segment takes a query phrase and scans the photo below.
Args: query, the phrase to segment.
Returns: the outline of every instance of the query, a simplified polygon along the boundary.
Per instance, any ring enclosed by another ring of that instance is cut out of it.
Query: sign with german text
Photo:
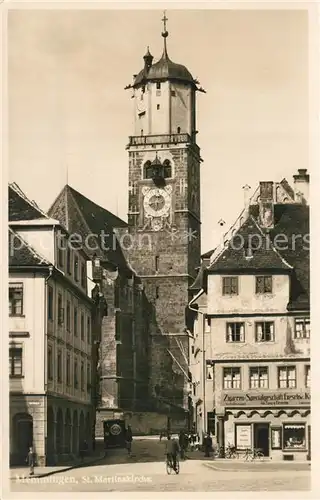
[[[246,406],[280,406],[284,405],[297,406],[303,405],[310,406],[311,402],[311,395],[309,391],[299,392],[287,390],[289,391],[279,391],[269,392],[263,391],[259,392],[243,391],[225,391],[221,393],[220,405],[225,407],[227,406],[231,407]]]
[[[251,429],[251,425],[245,424],[247,425],[236,425],[236,448],[239,449],[246,449],[250,448],[251,450],[251,442],[252,444],[251,437],[252,432]]]

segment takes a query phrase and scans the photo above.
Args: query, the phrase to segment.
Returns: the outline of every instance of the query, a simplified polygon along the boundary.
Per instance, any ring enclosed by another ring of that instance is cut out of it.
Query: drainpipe
[[[201,315],[202,319],[201,323],[202,344],[202,373],[203,387],[202,385],[203,393],[203,414],[202,418],[203,426],[203,437],[207,431],[206,418],[206,360],[205,337],[205,322],[206,314],[199,310],[191,306],[192,302],[202,294],[204,290],[202,290],[188,303],[188,308],[192,311],[196,312]]]
[[[47,350],[48,352],[47,346],[48,324],[48,315],[47,310],[48,304],[48,300],[47,296],[48,296],[47,290],[48,286],[48,282],[52,275],[53,271],[53,267],[51,264],[49,267],[49,275],[45,278],[44,295],[44,327],[45,331],[44,340],[44,392],[46,395],[47,389],[47,378],[48,374],[47,363]],[[44,451],[46,459],[46,466],[48,462],[48,435],[46,431],[47,438],[46,441],[46,447]],[[47,426],[47,415],[46,417],[46,428]],[[46,408],[47,410],[47,403]]]

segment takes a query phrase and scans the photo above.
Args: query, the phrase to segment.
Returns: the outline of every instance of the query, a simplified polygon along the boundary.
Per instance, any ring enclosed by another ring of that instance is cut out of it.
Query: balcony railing
[[[129,136],[129,146],[147,145],[160,144],[171,144],[188,143],[192,142],[191,136],[186,133],[182,133],[178,134],[167,134],[157,135],[135,136]]]

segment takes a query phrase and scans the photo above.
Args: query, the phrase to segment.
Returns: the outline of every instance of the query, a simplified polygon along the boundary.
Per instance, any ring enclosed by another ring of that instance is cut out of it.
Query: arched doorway
[[[63,452],[63,426],[64,426],[62,410],[59,407],[57,414],[57,419],[56,438],[56,448],[57,454],[62,454]]]
[[[65,420],[65,437],[64,442],[65,446],[64,447],[65,449],[65,453],[70,453],[71,449],[71,417],[69,407],[66,411]]]
[[[89,411],[86,415],[85,428],[85,433],[86,439],[90,449],[91,449],[92,436],[91,435],[91,425],[90,414]]]
[[[79,438],[78,419],[78,414],[76,410],[74,410],[73,417],[72,437],[72,452],[74,455],[78,455],[79,445]]]
[[[47,414],[47,458],[48,464],[53,465],[55,462],[54,458],[55,452],[54,429],[55,424],[54,417],[54,412],[52,407],[48,405]]]
[[[85,431],[85,427],[84,414],[82,410],[80,413],[79,430],[79,442],[82,443],[86,438]]]
[[[19,413],[14,416],[13,421],[14,443],[14,461],[19,465],[25,464],[25,461],[28,453],[29,447],[33,445],[33,419],[31,415],[27,413]]]

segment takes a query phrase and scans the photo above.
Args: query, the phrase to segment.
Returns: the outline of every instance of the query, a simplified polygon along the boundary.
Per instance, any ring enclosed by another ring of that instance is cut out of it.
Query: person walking
[[[132,443],[133,439],[132,430],[130,425],[128,425],[128,426],[125,433],[125,437],[126,447],[128,452],[128,456],[131,456]]]
[[[35,457],[35,456],[32,445],[31,447],[30,445],[26,461],[29,467],[29,474],[30,476],[34,475]]]
[[[180,450],[178,441],[175,439],[171,439],[171,436],[168,432],[167,439],[165,453],[166,453],[167,461],[171,463],[173,468],[176,473],[177,470],[177,456]]]
[[[186,459],[185,458],[185,448],[186,450],[185,441],[185,435],[184,431],[181,430],[179,433],[179,439],[180,455],[182,460]]]
[[[207,433],[205,436],[204,441],[204,445],[205,457],[210,457],[210,453],[212,449],[212,437],[211,439],[210,434]]]

